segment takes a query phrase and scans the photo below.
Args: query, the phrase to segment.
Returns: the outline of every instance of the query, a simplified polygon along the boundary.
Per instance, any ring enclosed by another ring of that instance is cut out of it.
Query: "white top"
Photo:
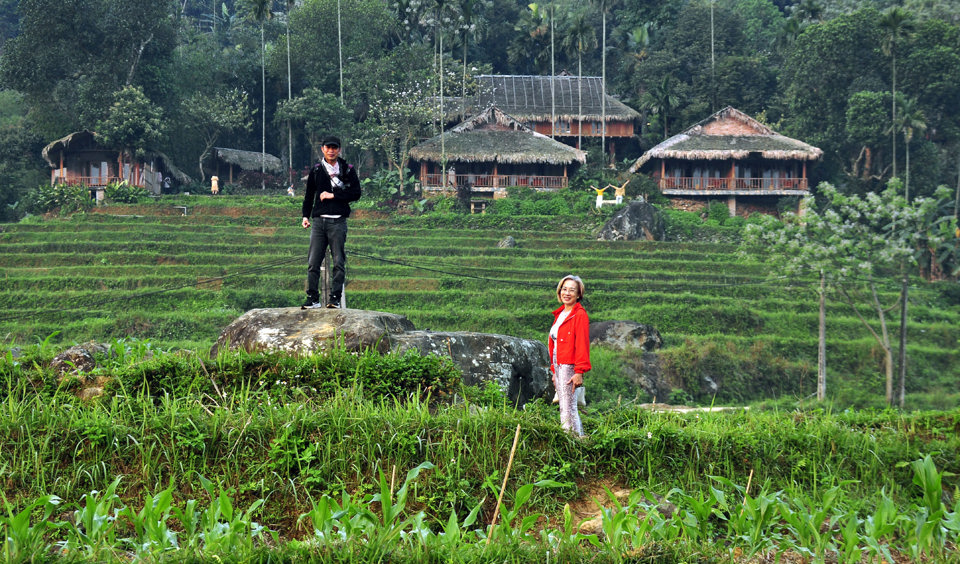
[[[325,159],[321,161],[324,167],[331,179],[337,176],[339,176],[340,172],[339,165],[339,160],[337,160],[331,165]],[[341,218],[341,215],[337,214],[336,215],[330,214],[324,214],[320,217],[331,219]]]
[[[558,316],[550,331],[550,336],[556,340],[559,327],[560,327],[569,315],[572,310],[564,309]]]

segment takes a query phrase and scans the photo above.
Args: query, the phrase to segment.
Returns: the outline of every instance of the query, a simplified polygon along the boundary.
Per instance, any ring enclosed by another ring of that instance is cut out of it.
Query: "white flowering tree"
[[[893,404],[893,356],[887,317],[889,312],[905,304],[908,285],[902,285],[899,299],[885,304],[877,285],[892,281],[929,264],[931,269],[922,268],[925,274],[943,266],[943,254],[938,251],[943,248],[952,229],[945,225],[956,220],[942,213],[949,201],[949,191],[941,186],[932,198],[919,198],[908,204],[903,196],[899,181],[894,179],[883,193],[868,193],[863,196],[844,194],[831,185],[824,183],[817,188],[826,203],[822,211],[815,211],[813,197],[806,198],[801,206],[803,214],[786,214],[782,222],[770,217],[746,228],[742,249],[761,253],[775,266],[774,271],[786,275],[817,275],[820,279],[820,354],[825,350],[824,300],[827,288],[833,288],[852,309],[883,351],[886,382],[886,401]],[[821,358],[818,370],[818,400],[825,397],[825,358]],[[904,374],[901,370],[901,403]],[[901,335],[905,336],[905,327],[901,327]],[[907,341],[901,340],[902,349]]]
[[[422,139],[430,134],[432,121],[437,111],[436,97],[428,95],[434,88],[429,79],[411,81],[402,85],[390,85],[381,89],[370,107],[365,136],[363,142],[367,148],[383,151],[390,169],[398,171],[401,193],[408,163],[410,149]]]

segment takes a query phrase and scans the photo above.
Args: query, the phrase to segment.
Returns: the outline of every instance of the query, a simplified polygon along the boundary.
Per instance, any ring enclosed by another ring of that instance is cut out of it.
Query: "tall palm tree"
[[[286,40],[287,54],[288,102],[292,101],[292,82],[290,46],[290,14],[296,4],[296,0],[286,0]],[[288,182],[293,186],[292,137],[292,124],[290,120],[287,120],[288,130]]]
[[[251,17],[260,24],[261,40],[261,74],[262,96],[261,123],[262,140],[261,163],[261,189],[265,189],[265,105],[266,101],[265,90],[265,22],[272,17],[271,6],[271,0],[244,0],[244,5]]]
[[[601,36],[602,40],[601,53],[602,64],[601,81],[601,155],[605,154],[606,121],[605,106],[606,91],[605,86],[606,52],[606,23],[608,13],[618,0],[593,0],[601,12],[602,18],[602,27]]]
[[[897,97],[897,105],[899,108],[896,121],[891,128],[894,130],[894,134],[902,133],[904,138],[906,162],[905,181],[905,198],[909,203],[910,167],[910,144],[915,134],[926,130],[927,126],[923,112],[918,106],[916,99],[912,98],[906,98],[901,95]]]
[[[668,138],[668,120],[671,110],[679,106],[679,98],[673,88],[673,77],[669,74],[665,74],[660,82],[644,93],[641,99],[641,108],[648,110],[652,113],[661,115],[664,127],[664,139]]]
[[[444,109],[444,100],[443,41],[445,28],[450,22],[450,11],[453,6],[453,0],[434,0],[433,7],[434,29],[435,37],[438,43],[439,57],[439,112],[441,155],[441,178],[446,180],[446,164],[445,145],[444,126],[446,119]]]
[[[894,6],[882,15],[879,24],[883,32],[881,47],[884,54],[891,57],[891,71],[892,75],[891,86],[891,124],[897,124],[896,107],[896,57],[898,44],[910,36],[914,29],[912,18],[912,13],[898,6]],[[891,127],[892,151],[892,176],[897,177],[896,142],[897,130]]]
[[[463,55],[462,59],[463,65],[461,92],[461,120],[465,119],[466,89],[467,61],[468,46],[471,35],[475,37],[479,36],[483,21],[482,15],[478,13],[478,8],[483,8],[484,4],[483,0],[459,0],[458,7],[459,11],[461,38],[463,50]]]
[[[577,91],[578,105],[578,123],[577,148],[579,149],[581,145],[582,115],[582,54],[588,49],[595,48],[597,44],[594,30],[587,20],[585,13],[581,12],[572,19],[562,42],[563,47],[569,53],[577,55],[578,63],[578,87]]]

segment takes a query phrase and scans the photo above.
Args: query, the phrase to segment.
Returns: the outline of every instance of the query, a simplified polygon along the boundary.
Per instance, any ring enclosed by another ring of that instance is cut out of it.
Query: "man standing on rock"
[[[321,149],[324,160],[312,167],[308,177],[302,209],[302,225],[305,230],[312,226],[308,259],[307,298],[301,309],[321,308],[319,289],[322,262],[329,246],[332,256],[333,264],[329,298],[326,307],[339,309],[345,280],[345,244],[347,233],[347,219],[351,211],[349,203],[359,199],[361,195],[360,182],[354,167],[340,157],[340,139],[334,136],[328,136],[322,142]]]

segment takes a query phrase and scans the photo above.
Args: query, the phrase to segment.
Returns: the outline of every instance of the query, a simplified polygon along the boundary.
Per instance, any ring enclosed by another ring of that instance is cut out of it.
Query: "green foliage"
[[[718,201],[714,201],[710,203],[708,210],[708,220],[715,222],[719,225],[724,225],[727,220],[731,217],[730,214],[729,207],[724,202]]]
[[[141,88],[128,85],[115,93],[113,103],[107,111],[106,117],[97,124],[97,138],[104,146],[117,149],[139,158],[144,157],[148,149],[155,148],[163,133],[162,110],[150,102]]]
[[[80,184],[70,184],[58,183],[53,185],[41,184],[25,196],[25,204],[21,207],[29,213],[39,214],[57,212],[61,215],[66,215],[76,212],[90,210],[94,204],[87,186]]]
[[[133,204],[145,201],[149,199],[150,193],[145,189],[141,187],[132,185],[125,181],[113,182],[106,186],[104,193],[105,198],[111,202],[129,204]]]

